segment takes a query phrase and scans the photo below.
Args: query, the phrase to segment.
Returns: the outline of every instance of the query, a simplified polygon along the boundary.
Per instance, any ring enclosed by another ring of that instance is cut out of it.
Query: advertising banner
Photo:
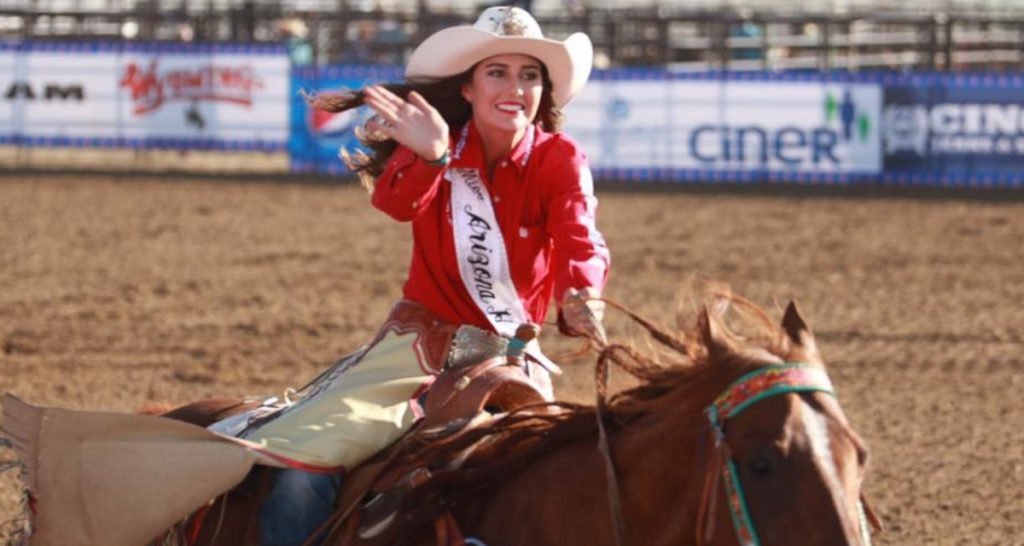
[[[289,61],[284,49],[274,46],[103,44],[58,44],[34,43],[6,47],[0,51],[0,87],[4,103],[0,117],[0,140],[21,145],[41,145],[247,149],[284,149],[288,136]]]
[[[846,182],[880,174],[882,166],[880,143],[881,85],[870,83],[773,80],[756,81],[704,78],[611,78],[605,77],[590,82],[578,99],[567,108],[566,131],[582,143],[598,176],[667,179],[742,180],[780,179]]]
[[[2,101],[0,105],[0,144],[8,142],[14,135],[14,126],[19,123],[21,111],[15,108],[14,102],[10,100],[11,88],[11,82],[23,79],[24,64],[13,48],[6,48],[0,43],[0,90]]]
[[[290,153],[292,172],[340,173],[349,172],[338,155],[343,148],[352,154],[361,149],[355,134],[355,128],[364,124],[372,113],[368,108],[362,107],[340,113],[331,113],[311,108],[306,97],[319,93],[344,92],[358,90],[370,84],[401,81],[404,71],[399,68],[387,66],[342,66],[338,67],[295,69],[292,76],[291,109],[291,131],[288,148]]]
[[[932,75],[908,76],[885,84],[884,135],[885,179],[897,183],[986,186],[1018,186],[1024,184],[1024,90],[1024,76],[1016,75]]]
[[[1024,178],[1024,74],[797,74],[741,73],[674,74],[662,69],[620,69],[597,72],[566,112],[565,131],[583,145],[598,179],[636,181],[862,183],[1022,187]],[[365,107],[336,114],[311,109],[306,98],[317,93],[354,91],[373,83],[402,81],[403,69],[395,66],[335,66],[291,69],[285,49],[278,45],[86,43],[1,43],[0,48],[0,145],[275,150],[287,149],[295,172],[347,173],[338,152],[360,150],[354,129],[364,124],[370,113]]]

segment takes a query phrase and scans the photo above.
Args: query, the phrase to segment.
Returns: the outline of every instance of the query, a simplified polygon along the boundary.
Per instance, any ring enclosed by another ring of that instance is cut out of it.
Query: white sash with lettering
[[[511,278],[506,246],[494,210],[489,193],[476,168],[449,168],[444,176],[451,184],[451,211],[457,259],[461,278],[469,294],[500,335],[514,337],[517,326],[530,322]]]

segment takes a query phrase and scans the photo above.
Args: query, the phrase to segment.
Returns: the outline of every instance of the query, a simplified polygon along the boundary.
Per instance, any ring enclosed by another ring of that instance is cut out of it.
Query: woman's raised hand
[[[371,131],[379,132],[405,146],[426,160],[431,161],[441,159],[447,150],[449,143],[448,137],[449,127],[438,111],[421,95],[415,91],[409,92],[408,101],[381,86],[374,86],[364,88],[364,102],[376,112],[377,117],[368,123],[367,128]]]

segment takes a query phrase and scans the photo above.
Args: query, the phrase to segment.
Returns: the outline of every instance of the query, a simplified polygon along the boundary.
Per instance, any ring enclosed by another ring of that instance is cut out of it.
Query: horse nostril
[[[749,461],[749,467],[755,476],[764,477],[771,475],[773,470],[772,463],[765,457],[755,457]]]

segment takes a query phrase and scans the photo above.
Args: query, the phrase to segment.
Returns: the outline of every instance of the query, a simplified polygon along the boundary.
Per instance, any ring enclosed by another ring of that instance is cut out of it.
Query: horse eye
[[[760,477],[766,477],[771,475],[773,471],[773,466],[770,460],[764,456],[756,456],[749,461],[748,464],[749,468],[754,475]]]

